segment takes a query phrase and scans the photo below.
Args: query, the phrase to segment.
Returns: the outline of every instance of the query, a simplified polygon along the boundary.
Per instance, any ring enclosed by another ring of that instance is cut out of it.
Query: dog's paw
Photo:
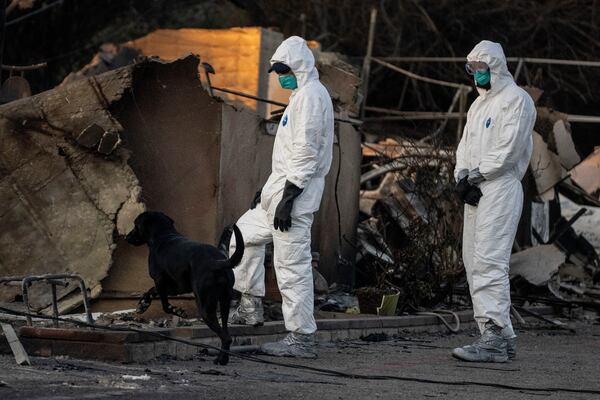
[[[229,361],[229,355],[225,353],[220,353],[213,361],[214,364],[217,365],[227,365]]]
[[[141,300],[138,304],[136,311],[137,314],[143,314],[149,308],[150,304],[150,303],[143,300]]]
[[[170,313],[177,316],[181,318],[187,319],[188,318],[187,314],[183,309],[178,307],[170,306],[169,309],[169,313]]]

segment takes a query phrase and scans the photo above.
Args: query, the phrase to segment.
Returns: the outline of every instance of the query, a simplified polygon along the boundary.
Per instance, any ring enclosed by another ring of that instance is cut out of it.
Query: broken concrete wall
[[[265,183],[271,170],[271,157],[274,137],[267,133],[264,120],[247,108],[237,108],[210,97],[198,79],[192,57],[182,61],[166,65],[152,63],[146,68],[138,67],[134,76],[134,90],[111,108],[124,128],[123,136],[124,144],[131,152],[130,163],[142,186],[142,199],[146,202],[148,209],[161,210],[173,217],[179,230],[193,239],[215,244],[224,226],[233,223],[247,210],[255,192]],[[132,300],[116,301],[132,293],[147,290],[152,284],[147,273],[147,249],[134,248],[121,241],[116,250],[115,263],[104,283],[106,291],[103,297],[114,299],[111,306],[96,305],[97,309],[131,307]],[[360,136],[349,124],[343,124],[338,128],[343,136],[342,142],[343,162],[338,188],[338,195],[342,216],[342,234],[349,238],[354,234],[358,204],[358,186],[360,159]],[[322,263],[325,275],[333,281],[339,278],[335,265],[338,232],[336,218],[334,187],[338,151],[336,145],[333,164],[320,212],[315,221],[313,232],[313,250],[322,252]],[[344,243],[343,253],[353,260],[352,248]]]
[[[274,141],[274,137],[266,133],[263,120],[247,109],[241,109],[227,106],[222,108],[221,121],[222,127],[220,165],[220,183],[218,188],[220,213],[220,226],[224,226],[234,223],[243,213],[247,211],[256,192],[262,188],[271,171],[271,157]]]
[[[133,88],[117,103],[113,104],[111,110],[123,126],[124,145],[131,152],[130,165],[138,178],[142,189],[141,197],[149,210],[161,211],[174,218],[176,229],[192,238],[210,243],[215,243],[219,228],[217,216],[218,169],[219,163],[222,103],[207,95],[197,77],[198,58],[191,57],[172,63],[146,63],[135,68]],[[120,238],[114,264],[104,285],[107,292],[123,292],[128,293],[150,289],[153,284],[148,275],[146,247],[134,248]]]
[[[112,254],[115,247],[113,237],[124,233],[132,224],[132,218],[143,208],[139,200],[140,188],[136,177],[127,163],[128,153],[117,148],[121,126],[105,108],[119,100],[131,83],[131,69],[124,69],[114,73],[87,79],[0,107],[0,203],[3,207],[0,213],[0,274],[17,276],[68,272],[80,274],[93,294],[100,293],[100,282],[106,275],[112,263]],[[49,304],[49,287],[41,287],[39,292],[33,291],[34,306],[43,307]],[[4,287],[0,294],[3,300],[12,300],[17,293]],[[59,298],[74,289],[59,289]]]
[[[0,217],[0,275],[20,275],[70,271],[82,274],[96,296],[103,289],[102,298],[116,299],[109,303],[96,303],[95,309],[132,307],[131,294],[149,289],[152,284],[147,269],[147,248],[129,246],[122,237],[133,225],[133,219],[145,208],[163,211],[173,218],[179,231],[200,242],[216,243],[224,225],[233,223],[246,210],[256,190],[264,184],[270,172],[273,137],[267,133],[262,118],[246,108],[237,109],[208,95],[198,78],[198,57],[190,57],[171,63],[150,60],[64,85],[42,95],[27,99],[30,103],[2,107],[2,176],[0,196],[9,207]],[[341,136],[342,156],[338,193],[342,219],[342,236],[353,237],[358,205],[358,169],[360,165],[360,136],[349,124],[336,127]],[[338,163],[336,143],[334,160],[320,212],[315,221],[313,249],[321,252],[326,276],[333,281],[338,277],[335,261],[338,250],[337,214],[335,204],[335,180]],[[346,245],[341,253],[353,260],[352,249]]]
[[[213,86],[231,89],[264,98],[270,98],[272,83],[267,72],[269,65],[269,59],[283,39],[283,34],[260,27],[244,27],[242,28],[218,29],[161,29],[143,37],[123,44],[135,49],[147,56],[157,56],[164,60],[172,61],[190,53],[199,54],[203,62],[207,62],[212,65],[216,73],[210,77]],[[249,107],[263,117],[268,115],[267,104],[221,92],[215,93],[231,102]],[[200,64],[199,69],[200,80],[206,82],[204,69]]]

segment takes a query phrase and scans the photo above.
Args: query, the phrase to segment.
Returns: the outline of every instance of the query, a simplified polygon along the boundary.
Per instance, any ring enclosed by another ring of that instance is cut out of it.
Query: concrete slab
[[[294,368],[258,363],[233,357],[227,366],[214,366],[211,356],[193,356],[191,360],[181,360],[165,357],[145,362],[124,364],[66,358],[34,358],[35,367],[15,367],[12,355],[0,357],[0,397],[8,399],[101,399],[121,397],[133,400],[197,398],[224,399],[356,399],[498,399],[533,400],[544,398],[553,399],[596,399],[600,392],[597,369],[600,362],[600,326],[582,322],[573,322],[577,334],[554,329],[544,324],[530,324],[527,328],[517,327],[518,351],[516,361],[504,364],[487,364],[459,362],[450,356],[452,348],[473,342],[476,329],[462,331],[458,334],[403,334],[399,337],[375,343],[361,340],[349,340],[320,344],[318,360],[281,359],[260,355],[261,360],[325,369],[354,374],[385,376],[385,379],[351,379]],[[132,376],[150,378],[133,380]],[[156,346],[163,342],[152,342]]]
[[[201,352],[201,348],[183,343],[170,341],[155,337],[134,332],[112,332],[100,330],[60,328],[26,327],[20,327],[19,336],[29,354],[46,357],[53,356],[68,356],[77,358],[124,362],[142,362],[165,356],[183,360],[189,359]],[[335,318],[318,320],[317,340],[322,343],[351,339],[355,339],[375,333],[384,333],[390,335],[402,335],[408,332],[446,332],[445,328],[435,316],[415,316],[381,317],[366,316],[362,318]],[[282,321],[266,322],[262,327],[234,325],[230,330],[234,340],[233,346],[259,345],[283,338],[287,332]],[[219,346],[221,342],[207,326],[183,327],[168,329],[154,328],[148,332],[156,332],[193,341],[197,343]],[[457,312],[463,329],[473,327],[473,313],[469,311]],[[534,307],[535,312],[546,315],[553,313],[551,307]],[[451,317],[447,316],[449,322]]]
[[[5,337],[13,353],[15,360],[18,365],[25,365],[23,364],[31,365],[28,355],[16,334],[13,327],[9,324],[4,323],[0,323]]]

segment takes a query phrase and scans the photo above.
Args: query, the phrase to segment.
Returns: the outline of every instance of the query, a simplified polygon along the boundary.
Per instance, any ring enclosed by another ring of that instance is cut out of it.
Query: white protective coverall
[[[510,318],[510,307],[509,260],[523,205],[523,192],[521,180],[526,172],[532,152],[532,132],[536,117],[534,102],[526,92],[517,86],[507,68],[506,59],[502,48],[498,43],[483,41],[476,45],[467,57],[467,61],[483,61],[489,66],[491,73],[491,89],[480,95],[470,107],[464,132],[456,153],[455,179],[461,170],[478,168],[485,180],[479,186],[483,194],[477,207],[464,205],[463,258],[474,309],[474,316],[482,333],[486,322],[491,321],[503,329],[503,337],[508,338],[515,337]]]
[[[313,313],[314,303],[311,244],[311,228],[314,212],[318,211],[324,187],[325,178],[331,166],[334,131],[334,118],[332,101],[326,89],[320,82],[313,55],[303,38],[292,36],[284,41],[277,49],[271,60],[271,64],[279,62],[289,66],[297,79],[298,87],[292,93],[277,130],[272,157],[272,172],[262,190],[261,201],[255,208],[248,211],[236,222],[244,238],[245,250],[241,263],[234,269],[235,279],[234,288],[243,293],[261,297],[265,295],[264,263],[266,243],[274,242],[274,266],[283,302],[282,309],[286,329],[295,333],[310,334],[317,330]],[[273,229],[274,212],[281,199],[286,180],[304,190],[293,203],[291,228],[285,232]],[[231,254],[236,249],[232,237]]]

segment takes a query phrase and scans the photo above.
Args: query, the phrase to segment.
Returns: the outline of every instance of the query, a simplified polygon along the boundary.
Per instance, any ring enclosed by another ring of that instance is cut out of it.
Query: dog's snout
[[[125,240],[130,244],[135,246],[139,246],[145,244],[146,242],[139,234],[136,230],[135,228],[126,235],[125,236]]]

